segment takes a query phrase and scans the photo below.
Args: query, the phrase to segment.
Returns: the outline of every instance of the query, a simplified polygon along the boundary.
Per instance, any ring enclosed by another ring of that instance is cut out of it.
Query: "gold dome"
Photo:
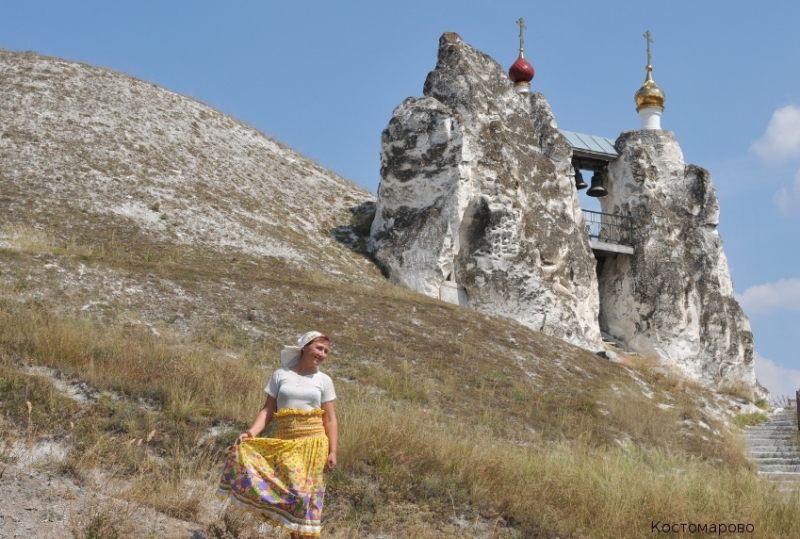
[[[641,88],[635,93],[635,100],[637,107],[637,113],[641,108],[652,107],[658,107],[664,110],[665,94],[656,84],[652,77],[652,66],[648,64],[646,67],[647,73],[646,79]]]

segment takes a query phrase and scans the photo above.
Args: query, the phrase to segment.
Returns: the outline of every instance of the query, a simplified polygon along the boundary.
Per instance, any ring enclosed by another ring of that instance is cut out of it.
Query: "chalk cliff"
[[[634,255],[609,255],[602,262],[599,279],[601,328],[638,351],[656,356],[663,362],[677,367],[692,378],[707,384],[733,384],[740,381],[752,386],[756,384],[753,363],[753,339],[749,322],[735,298],[726,259],[717,227],[719,220],[719,206],[709,173],[705,169],[684,163],[683,154],[672,132],[663,130],[624,131],[615,142],[622,155],[610,164],[607,185],[609,195],[600,199],[604,213],[631,214],[635,224]]]
[[[370,246],[375,256],[393,281],[433,297],[447,298],[448,286],[461,288],[461,303],[480,311],[508,316],[530,327],[594,350],[602,346],[598,324],[598,293],[594,259],[585,229],[575,186],[571,146],[559,132],[548,103],[540,93],[516,94],[504,69],[491,58],[466,44],[456,33],[445,33],[440,39],[437,64],[425,82],[422,98],[409,97],[396,108],[382,136],[381,180]]]
[[[527,326],[590,349],[602,347],[601,329],[636,351],[655,358],[702,383],[716,385],[744,384],[756,388],[751,327],[735,298],[718,229],[719,206],[708,171],[686,163],[673,133],[659,129],[624,132],[615,143],[622,156],[610,162],[606,187],[610,195],[600,199],[603,213],[631,215],[634,223],[633,254],[592,252],[575,187],[571,145],[559,131],[546,99],[540,93],[518,94],[500,64],[465,43],[454,33],[445,33],[440,40],[437,65],[425,82],[422,98],[409,97],[396,108],[382,136],[381,179],[369,247],[392,281],[417,291],[485,312],[507,316]]]

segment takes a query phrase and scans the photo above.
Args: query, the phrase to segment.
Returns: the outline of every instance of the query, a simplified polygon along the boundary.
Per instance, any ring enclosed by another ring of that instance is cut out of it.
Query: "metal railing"
[[[623,245],[632,246],[633,232],[633,221],[631,217],[624,215],[610,214],[588,210],[582,210],[584,219],[589,237],[593,240],[601,242]]]
[[[795,402],[796,406],[796,410],[798,421],[798,428],[800,431],[800,390],[798,390],[797,389]]]

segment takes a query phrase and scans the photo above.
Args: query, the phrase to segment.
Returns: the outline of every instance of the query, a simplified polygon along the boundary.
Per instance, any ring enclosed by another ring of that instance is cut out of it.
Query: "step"
[[[760,467],[764,465],[796,465],[800,466],[800,455],[796,456],[798,457],[792,458],[771,457],[761,458],[754,458],[754,460]]]
[[[748,445],[752,445],[767,444],[777,443],[786,444],[791,446],[795,446],[793,438],[779,437],[776,438],[772,437],[759,437],[757,438],[750,438],[746,439]]]
[[[747,440],[747,446],[751,448],[762,446],[785,445],[788,450],[799,450],[796,446],[793,441],[779,438],[758,438],[760,439]]]
[[[768,426],[747,427],[744,432],[747,433],[770,432],[777,432],[784,433],[789,436],[793,436],[799,432],[796,426],[766,425]]]
[[[792,481],[796,481],[800,480],[800,472],[795,473],[791,472],[765,472],[759,471],[758,475],[765,477],[771,480]]]
[[[790,459],[800,458],[800,454],[796,452],[752,452],[751,450],[750,455],[753,460],[757,460],[773,458]]]
[[[780,453],[789,456],[800,453],[797,448],[793,446],[793,444],[780,447],[771,444],[767,445],[763,444],[748,444],[748,449],[751,454],[758,453]]]
[[[797,473],[800,479],[800,465],[793,465],[773,464],[768,465],[759,465],[759,472],[774,472],[793,473]]]
[[[746,440],[748,447],[754,447],[762,445],[784,444],[791,449],[797,450],[798,449],[793,441],[794,440],[788,440],[781,438],[759,438],[753,439]]]
[[[798,427],[796,411],[792,409],[779,412],[766,422],[744,428],[744,438],[749,450],[750,457],[758,469],[758,474],[777,484],[780,491],[791,491],[800,483],[800,451],[795,442]]]
[[[796,449],[793,444],[789,444],[782,442],[767,443],[763,442],[758,444],[753,444],[749,446],[749,450],[750,454],[761,453],[773,453],[778,452],[787,453],[796,452]]]

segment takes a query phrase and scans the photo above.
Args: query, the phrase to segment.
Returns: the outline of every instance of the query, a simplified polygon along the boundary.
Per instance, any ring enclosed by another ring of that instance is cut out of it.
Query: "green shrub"
[[[732,422],[736,425],[743,428],[747,426],[757,425],[758,424],[763,423],[769,420],[768,416],[761,412],[753,412],[751,413],[739,414],[733,417]]]

